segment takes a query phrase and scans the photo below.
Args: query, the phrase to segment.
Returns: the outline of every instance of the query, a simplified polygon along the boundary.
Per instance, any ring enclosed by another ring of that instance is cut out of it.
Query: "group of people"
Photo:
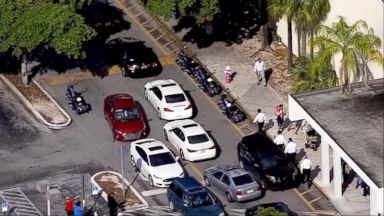
[[[65,204],[65,210],[67,214],[67,216],[84,216],[84,211],[81,205],[81,202],[75,198],[70,198],[72,197],[67,196],[65,200],[64,206]]]
[[[267,86],[266,77],[266,68],[264,62],[260,59],[262,58],[258,58],[254,65],[253,70],[255,73],[257,77],[257,83],[258,85],[262,82],[265,88]],[[233,73],[232,73],[230,65],[226,65],[224,72],[225,78],[225,83],[231,83],[231,82],[233,78]]]
[[[284,118],[286,114],[283,104],[280,104],[275,107],[275,111],[274,113],[276,117],[277,127],[278,125],[278,131],[283,131],[283,125],[285,120]],[[267,120],[266,116],[263,112],[262,114],[260,107],[257,111],[257,114],[254,120],[253,119],[253,123],[257,123],[258,127],[258,133],[262,133],[265,125],[268,123]]]

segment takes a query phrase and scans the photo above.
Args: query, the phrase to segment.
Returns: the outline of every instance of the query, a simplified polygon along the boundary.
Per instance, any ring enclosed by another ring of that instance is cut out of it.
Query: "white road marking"
[[[159,188],[157,189],[149,190],[141,192],[144,197],[147,197],[161,194],[166,193],[167,189],[165,188]]]

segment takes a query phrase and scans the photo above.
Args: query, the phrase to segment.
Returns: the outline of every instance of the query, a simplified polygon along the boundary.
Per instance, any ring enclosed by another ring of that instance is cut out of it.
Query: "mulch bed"
[[[54,103],[52,103],[50,99],[46,96],[44,92],[42,92],[38,86],[36,86],[34,82],[30,82],[28,85],[23,84],[22,80],[21,75],[4,75],[24,96],[34,107],[48,122],[54,124],[58,124],[65,123],[67,120],[65,116],[61,112]]]
[[[114,198],[118,205],[126,207],[127,206],[132,206],[144,204],[141,201],[130,188],[126,185],[125,186],[125,196],[123,196],[122,188],[121,183],[121,178],[118,176],[111,173],[102,173],[94,177],[95,180],[103,190],[104,192]]]

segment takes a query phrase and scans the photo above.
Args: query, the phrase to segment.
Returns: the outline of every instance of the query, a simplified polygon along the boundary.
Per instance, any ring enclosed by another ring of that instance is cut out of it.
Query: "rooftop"
[[[354,84],[352,95],[342,95],[338,88],[333,88],[317,91],[295,94],[292,96],[302,107],[335,141],[349,156],[379,187],[383,187],[383,178],[384,162],[383,158],[384,150],[384,131],[383,127],[384,121],[384,79],[379,79],[370,82],[371,88],[367,88],[362,83]]]

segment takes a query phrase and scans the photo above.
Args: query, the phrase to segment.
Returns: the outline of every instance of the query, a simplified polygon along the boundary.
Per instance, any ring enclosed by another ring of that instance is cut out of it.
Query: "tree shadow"
[[[179,21],[173,28],[174,32],[179,32],[184,29],[190,29],[184,36],[182,40],[194,43],[200,48],[207,47],[216,41],[222,41],[229,45],[236,43],[239,44],[245,39],[250,38],[259,30],[261,25],[267,23],[266,8],[266,0],[258,1],[230,1],[220,0],[220,12],[214,16],[213,20],[199,25],[193,17],[182,17]],[[213,30],[211,34],[209,29],[211,26]]]

